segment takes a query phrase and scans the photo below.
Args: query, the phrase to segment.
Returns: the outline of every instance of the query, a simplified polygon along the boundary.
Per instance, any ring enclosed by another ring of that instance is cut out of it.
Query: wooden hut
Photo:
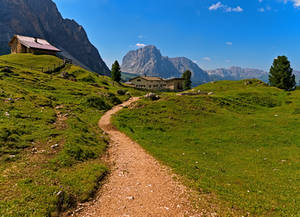
[[[51,55],[55,55],[59,52],[61,52],[62,51],[52,45],[47,41],[43,39],[18,35],[14,35],[9,44],[11,51],[12,54],[21,53],[43,54]]]

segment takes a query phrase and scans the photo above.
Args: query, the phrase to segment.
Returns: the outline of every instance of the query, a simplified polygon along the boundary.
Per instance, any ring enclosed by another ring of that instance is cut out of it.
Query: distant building
[[[10,49],[11,47],[11,52],[12,54],[21,53],[25,53],[42,54],[55,55],[59,52],[61,52],[62,51],[52,45],[47,41],[43,39],[31,37],[16,35],[14,35],[14,36],[9,43]]]
[[[180,78],[164,79],[157,77],[139,76],[129,80],[129,82],[133,87],[141,89],[154,90],[164,90],[179,91],[183,90],[184,83],[184,79]]]

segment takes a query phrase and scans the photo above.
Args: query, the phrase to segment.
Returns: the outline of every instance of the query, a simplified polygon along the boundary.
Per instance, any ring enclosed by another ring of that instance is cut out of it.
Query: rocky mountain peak
[[[209,75],[204,71],[196,64],[187,58],[183,57],[170,58],[162,55],[159,49],[152,45],[150,45],[136,50],[130,51],[124,56],[122,63],[122,71],[129,73],[143,75],[145,74],[149,76],[158,76],[163,78],[180,77],[183,73],[187,69],[191,70],[193,75],[192,80],[198,83],[203,83],[209,81]]]
[[[18,34],[27,36],[44,38],[45,39],[55,46],[61,49],[66,57],[73,59],[74,62],[92,71],[102,74],[110,75],[109,69],[101,58],[101,57],[97,49],[91,44],[83,27],[73,20],[63,18],[57,8],[56,4],[51,0],[0,0],[0,55],[9,53],[8,43],[14,34]]]

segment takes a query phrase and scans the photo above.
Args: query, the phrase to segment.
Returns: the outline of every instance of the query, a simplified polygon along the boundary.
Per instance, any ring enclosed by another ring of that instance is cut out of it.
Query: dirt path
[[[185,187],[173,179],[169,169],[165,168],[146,152],[137,144],[124,134],[113,128],[110,122],[111,116],[119,111],[124,107],[138,100],[138,98],[133,98],[119,106],[115,107],[104,115],[99,122],[99,126],[111,137],[111,143],[108,151],[109,161],[113,167],[107,181],[101,188],[95,201],[85,207],[78,213],[74,216],[89,217],[89,216],[100,217],[146,217],[151,216],[155,217],[164,216],[174,217],[179,216],[202,216],[194,211],[189,201]]]

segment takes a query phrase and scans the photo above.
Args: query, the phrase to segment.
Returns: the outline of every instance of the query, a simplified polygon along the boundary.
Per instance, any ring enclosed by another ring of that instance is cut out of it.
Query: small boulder
[[[155,100],[159,100],[161,98],[159,96],[154,93],[149,93],[145,95],[145,98],[148,99],[155,101]]]
[[[16,155],[9,155],[9,158],[12,159],[16,157]]]
[[[60,144],[55,144],[50,147],[53,149],[54,149],[60,146],[58,145]]]
[[[248,80],[247,79],[244,83],[245,86],[250,85],[253,83],[252,81]]]
[[[32,153],[34,154],[38,152],[38,149],[34,147],[33,149],[32,147]]]

